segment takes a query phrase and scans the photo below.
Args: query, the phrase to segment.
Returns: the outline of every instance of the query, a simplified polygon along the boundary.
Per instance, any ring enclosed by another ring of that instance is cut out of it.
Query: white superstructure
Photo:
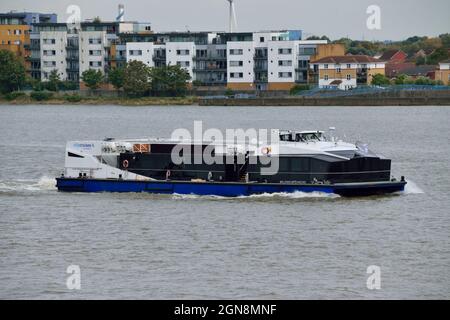
[[[176,140],[152,138],[144,139],[129,139],[121,140],[107,139],[103,141],[72,141],[67,143],[66,148],[64,177],[69,178],[79,178],[83,177],[101,179],[150,180],[150,178],[133,173],[123,168],[124,164],[119,163],[120,154],[138,152],[152,153],[152,146],[164,144],[173,145],[212,145],[215,155],[251,154],[251,156],[268,156],[272,157],[283,156],[322,155],[340,160],[350,160],[360,148],[354,144],[344,142],[331,137],[326,137],[323,131],[308,131],[272,130],[271,140],[253,141],[249,142],[244,140],[216,141]]]

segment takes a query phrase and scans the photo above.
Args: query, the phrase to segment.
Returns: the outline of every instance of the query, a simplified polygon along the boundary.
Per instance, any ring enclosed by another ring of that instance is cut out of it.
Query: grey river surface
[[[135,298],[140,299],[336,299],[450,298],[450,143],[450,108],[445,107],[155,107],[83,106],[0,106],[0,298],[89,299]],[[203,120],[205,128],[262,128],[325,129],[334,125],[340,137],[351,142],[362,140],[369,143],[371,149],[393,159],[393,171],[396,176],[405,175],[410,182],[405,193],[389,196],[349,199],[318,194],[266,195],[230,199],[211,197],[135,194],[100,194],[60,193],[56,191],[54,177],[60,174],[64,166],[65,141],[82,139],[133,138],[150,136],[169,137],[175,128],[192,129],[194,120]],[[69,290],[66,286],[68,265],[78,265],[81,269],[81,290]],[[366,285],[369,265],[381,267],[381,290],[369,290]]]

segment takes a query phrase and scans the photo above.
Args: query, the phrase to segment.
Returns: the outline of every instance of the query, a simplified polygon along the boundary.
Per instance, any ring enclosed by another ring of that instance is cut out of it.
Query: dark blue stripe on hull
[[[405,182],[399,182],[374,183],[358,184],[322,185],[299,185],[277,184],[265,184],[257,183],[253,184],[239,183],[186,182],[178,181],[162,181],[158,182],[140,181],[110,180],[57,178],[57,184],[58,190],[70,192],[144,192],[162,194],[182,194],[213,195],[229,197],[246,196],[254,194],[273,193],[316,192],[333,193],[345,196],[363,196],[377,194],[392,193],[404,190]]]

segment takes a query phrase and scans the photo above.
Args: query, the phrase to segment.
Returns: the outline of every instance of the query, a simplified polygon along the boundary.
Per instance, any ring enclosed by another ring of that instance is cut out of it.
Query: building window
[[[328,64],[324,64],[324,69],[328,69]]]
[[[324,80],[327,81],[329,80],[329,76],[328,75],[324,75]]]
[[[264,37],[260,37],[260,41],[261,43],[265,42],[265,38]]]
[[[338,66],[337,65],[336,70],[337,73],[341,73],[341,68],[342,67]]]
[[[89,50],[89,55],[92,56],[100,56],[101,54],[101,50]]]
[[[230,55],[242,55],[243,53],[243,49],[230,49]]]
[[[235,73],[230,73],[230,78],[243,78],[243,74],[242,72],[239,72]]]
[[[279,72],[278,75],[279,78],[292,78],[292,72]]]
[[[102,42],[103,41],[99,38],[89,38],[89,44],[101,44]]]
[[[177,61],[177,65],[183,67],[187,68],[188,67],[190,66],[190,62],[188,61]]]
[[[56,55],[56,51],[54,50],[44,50],[43,52],[44,56],[52,56]]]
[[[129,53],[130,56],[142,56],[142,50],[130,50]]]
[[[307,69],[309,65],[309,61],[307,60],[300,60],[298,61],[299,65],[299,68]]]
[[[102,66],[102,62],[100,61],[90,61],[89,64],[90,67],[100,67]]]
[[[54,44],[56,43],[55,39],[43,39],[43,43],[46,44]]]
[[[45,61],[43,62],[44,66],[45,67],[55,67],[56,65],[56,61]]]
[[[290,60],[279,60],[278,63],[279,66],[292,66],[292,61]]]
[[[351,75],[347,75],[346,78],[349,82],[351,79]]]
[[[230,61],[230,67],[242,67],[243,65],[243,61]]]
[[[347,69],[351,69],[351,64],[347,64]]]
[[[288,48],[280,48],[279,50],[278,48],[278,53],[281,54],[290,54],[292,53],[292,49]]]
[[[190,51],[188,50],[178,50],[177,49],[176,54],[180,56],[181,55],[189,55],[190,53]]]

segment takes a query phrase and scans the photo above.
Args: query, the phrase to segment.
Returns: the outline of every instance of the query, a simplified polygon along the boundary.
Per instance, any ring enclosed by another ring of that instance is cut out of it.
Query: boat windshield
[[[308,133],[297,133],[296,136],[296,141],[299,142],[319,141],[323,141],[323,133],[321,132],[310,132]]]
[[[280,141],[289,142],[304,142],[323,141],[324,137],[322,132],[293,132],[291,133],[284,133],[280,134]]]

